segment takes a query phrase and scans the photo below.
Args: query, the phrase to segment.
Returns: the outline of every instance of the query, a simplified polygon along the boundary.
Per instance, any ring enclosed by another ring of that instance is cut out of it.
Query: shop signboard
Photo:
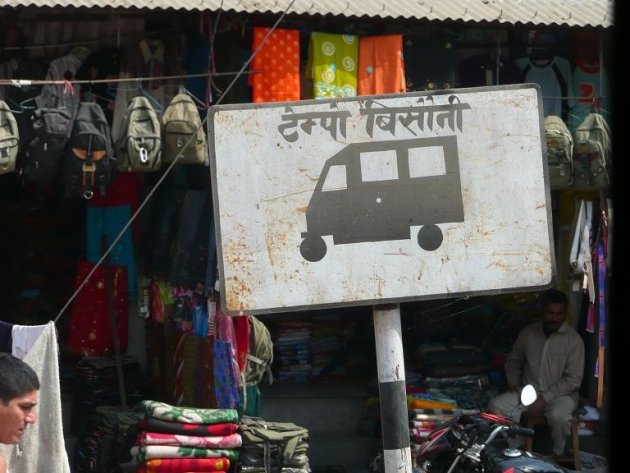
[[[353,305],[367,305],[543,289],[553,284],[555,275],[549,183],[546,162],[540,88],[534,84],[512,85],[323,100],[216,106],[209,111],[208,127],[220,290],[225,310],[232,315],[282,312]]]

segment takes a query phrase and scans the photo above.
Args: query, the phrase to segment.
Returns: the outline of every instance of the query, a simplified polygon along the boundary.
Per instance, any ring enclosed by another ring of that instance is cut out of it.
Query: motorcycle
[[[515,473],[519,472],[536,473],[564,473],[564,469],[554,461],[538,454],[508,447],[505,437],[534,436],[533,429],[523,427],[514,422],[510,418],[495,414],[483,412],[478,414],[461,414],[437,426],[418,450],[415,460],[419,473]],[[537,394],[533,386],[527,385],[521,391],[520,400],[521,406],[529,406],[536,400]]]

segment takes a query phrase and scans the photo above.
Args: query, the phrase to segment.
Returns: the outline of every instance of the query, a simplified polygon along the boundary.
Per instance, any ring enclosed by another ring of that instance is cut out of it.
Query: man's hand
[[[542,415],[543,411],[547,404],[545,400],[541,395],[536,401],[527,408],[527,412],[532,415]]]
[[[522,387],[520,386],[511,386],[508,388],[510,392],[519,393],[522,389]]]

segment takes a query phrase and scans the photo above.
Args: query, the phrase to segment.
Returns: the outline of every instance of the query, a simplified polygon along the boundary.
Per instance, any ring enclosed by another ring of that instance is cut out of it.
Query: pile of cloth
[[[275,473],[311,473],[307,454],[309,437],[308,430],[293,423],[285,422],[272,422],[256,417],[243,415],[238,425],[243,441],[241,452],[237,465],[237,472],[242,473],[267,473],[271,471]]]
[[[134,446],[131,448],[132,462],[136,466],[135,473],[187,472],[191,473],[214,472],[227,472],[232,464],[239,458],[239,449],[242,444],[242,438],[238,431],[238,412],[233,409],[209,409],[173,406],[163,402],[147,400],[141,402],[145,414],[140,423],[140,430]]]

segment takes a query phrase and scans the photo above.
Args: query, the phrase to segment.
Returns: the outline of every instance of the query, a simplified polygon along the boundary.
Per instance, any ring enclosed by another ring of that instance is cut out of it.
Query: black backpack
[[[25,146],[24,151],[18,162],[19,171],[24,181],[45,182],[55,182],[59,175],[60,167],[65,151],[72,124],[72,115],[71,110],[64,108],[38,108],[31,115],[32,137]]]
[[[91,198],[97,189],[103,196],[114,174],[116,165],[113,151],[110,127],[105,117],[103,110],[99,104],[91,102],[82,102],[79,106],[68,144],[63,172],[67,196],[79,195],[87,199]]]

